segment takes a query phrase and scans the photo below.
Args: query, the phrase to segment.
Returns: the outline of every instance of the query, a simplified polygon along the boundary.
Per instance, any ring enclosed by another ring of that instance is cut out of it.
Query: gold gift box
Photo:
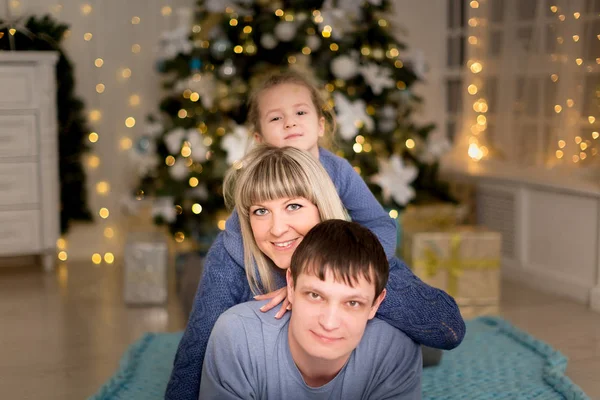
[[[421,231],[413,232],[404,232],[402,250],[404,259],[418,277],[429,285],[442,289],[452,296],[456,301],[464,318],[470,318],[481,315],[493,315],[499,313],[500,284],[501,234],[481,227],[465,226],[456,226],[444,231],[430,232]]]

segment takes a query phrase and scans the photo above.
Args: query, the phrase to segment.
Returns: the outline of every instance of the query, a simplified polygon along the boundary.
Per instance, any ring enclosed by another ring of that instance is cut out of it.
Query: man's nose
[[[322,328],[327,331],[331,331],[339,328],[341,319],[340,316],[340,310],[333,305],[324,305],[321,310],[321,313],[319,317],[319,322]]]

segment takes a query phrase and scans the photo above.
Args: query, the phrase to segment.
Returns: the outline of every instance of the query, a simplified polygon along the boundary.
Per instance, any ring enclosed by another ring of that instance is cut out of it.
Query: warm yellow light
[[[99,137],[99,135],[95,132],[91,132],[88,136],[89,141],[92,143],[96,143],[98,141]]]
[[[468,20],[468,22],[469,26],[474,27],[475,27],[478,25],[478,21],[477,18],[473,17]]]
[[[91,112],[90,110],[89,117],[90,121],[96,122],[100,120],[102,116],[102,113],[98,110],[92,110]]]
[[[397,60],[394,62],[394,66],[399,69],[403,68],[403,66],[404,66],[402,61],[401,60]]]
[[[199,93],[195,92],[194,92],[190,94],[190,97],[189,97],[192,102],[197,102],[199,99],[200,98]]]
[[[580,152],[580,156],[579,154],[581,160],[585,160],[587,158],[587,154],[583,152]]]
[[[92,255],[92,262],[97,265],[101,263],[102,261],[102,256],[100,254],[96,253],[95,253],[93,254]]]
[[[91,33],[88,32],[84,34],[84,40],[87,41],[91,41],[92,37],[93,37],[92,33]]]
[[[183,109],[180,109],[178,112],[178,117],[181,119],[183,119],[187,117],[187,110]]]
[[[129,97],[129,105],[132,106],[136,106],[140,104],[140,96],[136,94],[134,94]]]
[[[338,44],[334,43],[331,43],[330,46],[330,50],[335,52],[339,50],[339,48]]]
[[[192,205],[192,212],[195,214],[200,214],[202,211],[202,206],[200,204],[196,203]]]
[[[108,209],[106,208],[101,208],[99,211],[99,216],[104,219],[108,218],[109,214],[110,214]]]
[[[98,156],[94,155],[91,155],[87,158],[87,162],[89,167],[94,169],[97,168],[100,164],[100,159]]]
[[[199,183],[199,182],[198,178],[194,177],[191,177],[188,182],[191,188],[192,187],[197,187]]]
[[[81,11],[83,15],[89,15],[92,11],[92,7],[90,4],[86,3],[82,5],[81,6]]]
[[[102,93],[105,91],[105,85],[101,83],[100,83],[96,85],[96,89],[97,93],[101,94]]]
[[[98,67],[99,68],[103,66],[104,62],[102,58],[96,58],[94,63],[96,67]]]
[[[66,261],[68,257],[67,252],[65,251],[60,251],[58,254],[58,259],[61,261]]]
[[[121,73],[122,77],[126,79],[130,77],[131,77],[132,72],[130,68],[124,68]]]
[[[362,151],[362,145],[358,143],[354,143],[353,145],[353,149],[355,153],[361,153]]]
[[[561,149],[565,147],[566,146],[566,142],[563,140],[559,140],[558,143],[559,148],[561,148]]]
[[[361,168],[358,166],[354,166],[353,168],[356,172],[356,173],[360,175],[361,173]]]
[[[579,162],[579,157],[577,155],[573,155],[572,157],[572,161],[575,163]]]
[[[386,27],[388,25],[387,21],[383,19],[379,19],[378,21],[378,25],[381,27]]]
[[[478,42],[478,38],[475,36],[469,36],[468,40],[469,44],[474,45],[476,45]]]
[[[600,133],[596,131],[595,131],[593,132],[592,133],[592,138],[594,139],[598,139],[599,136],[600,138]]]
[[[365,142],[365,138],[361,135],[357,135],[355,139],[355,142],[361,144],[363,144]]]
[[[405,141],[405,145],[408,149],[412,149],[414,148],[416,144],[414,140],[410,138]]]
[[[576,144],[580,144],[582,142],[582,138],[580,136],[576,136],[574,140]]]
[[[394,219],[397,219],[399,214],[397,210],[393,209],[389,211],[389,216]]]
[[[176,242],[181,243],[185,240],[185,236],[183,232],[176,232],[174,236]]]
[[[559,105],[555,105],[554,108],[554,110],[557,114],[561,112],[562,111],[562,107]]]
[[[294,21],[294,16],[292,14],[288,13],[287,12],[284,16],[285,21],[290,22]]]
[[[588,120],[590,124],[593,124],[595,121],[595,117],[593,116],[588,116]]]
[[[470,7],[475,9],[479,8],[479,2],[475,0],[474,0],[470,2]]]
[[[108,227],[104,229],[104,236],[107,238],[113,238],[114,236],[114,232],[113,228],[109,227]]]
[[[16,34],[16,29],[12,28],[9,29],[9,33],[12,37],[13,36]]]
[[[472,72],[476,74],[481,72],[483,68],[482,64],[479,62],[475,62],[471,65],[470,69]]]
[[[238,20],[234,18],[232,20],[231,18],[229,22],[230,26],[237,26],[238,24]]]
[[[551,79],[553,82],[557,82],[559,78],[557,74],[553,74],[551,75]]]
[[[557,150],[555,154],[556,154],[556,158],[560,159],[563,158],[564,154],[565,153],[561,150]]]
[[[398,81],[397,83],[396,81],[396,86],[399,90],[403,90],[406,89],[406,83],[405,83],[402,81]]]
[[[581,150],[584,151],[586,150],[588,146],[587,143],[583,142],[580,145]]]
[[[106,252],[104,256],[104,260],[107,264],[111,264],[113,263],[115,259],[113,254],[109,252]]]
[[[169,6],[163,6],[161,9],[161,14],[166,17],[167,16],[171,15],[172,11],[172,8]]]
[[[573,35],[573,40],[576,42],[578,42],[580,38],[579,35]]]
[[[480,161],[483,157],[483,153],[477,144],[473,143],[472,142],[469,146],[468,151],[468,155],[475,161]]]
[[[131,128],[134,126],[135,126],[136,120],[135,122],[135,118],[131,117],[128,117],[125,121],[125,123],[126,127]]]
[[[476,85],[472,84],[468,86],[468,93],[472,95],[475,95],[478,91],[478,89]]]
[[[569,108],[572,108],[574,104],[574,100],[572,99],[567,99],[566,103]]]
[[[128,137],[124,137],[120,139],[119,144],[121,150],[129,150],[132,146],[132,140]]]
[[[217,225],[220,230],[225,230],[226,225],[226,221],[224,220],[219,220]]]
[[[243,32],[246,34],[248,34],[252,32],[252,27],[248,25],[243,28]]]
[[[480,115],[478,116],[477,117],[477,123],[480,125],[485,125],[487,122],[487,120],[485,116],[484,115]]]
[[[140,53],[141,49],[141,45],[137,44],[133,44],[131,49],[132,53],[136,53],[134,54]]]
[[[574,16],[575,19],[579,19],[581,15],[579,12],[574,12],[573,16]]]
[[[105,181],[101,181],[96,184],[96,192],[103,195],[108,193],[110,189],[109,183]]]
[[[581,64],[582,66],[583,60],[582,58],[578,58],[575,60],[577,64],[578,65],[580,66]]]
[[[175,162],[175,158],[174,157],[170,155],[171,156],[167,156],[165,160],[165,164],[168,166],[173,166]]]
[[[141,20],[140,17],[136,16],[134,16],[131,21],[131,23],[135,25],[139,24]]]
[[[553,13],[556,13],[558,9],[558,7],[554,5],[553,4],[550,8]]]
[[[284,13],[282,9],[278,9],[275,11],[275,15],[279,17],[281,17],[285,14]]]
[[[557,42],[557,43],[562,44],[564,43],[564,41],[563,37],[560,36],[556,38]]]

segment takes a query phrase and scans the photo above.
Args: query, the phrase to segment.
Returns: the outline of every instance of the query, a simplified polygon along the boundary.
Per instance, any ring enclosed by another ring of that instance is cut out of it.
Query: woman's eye
[[[257,208],[259,209],[255,209],[252,213],[257,216],[262,216],[266,214],[267,212],[267,210],[263,208]]]
[[[298,210],[303,207],[302,206],[294,203],[295,204],[289,204],[287,207],[288,210],[290,211],[294,211]]]

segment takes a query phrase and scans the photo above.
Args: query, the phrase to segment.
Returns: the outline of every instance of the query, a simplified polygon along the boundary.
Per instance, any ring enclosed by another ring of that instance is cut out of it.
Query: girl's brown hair
[[[325,121],[325,134],[319,140],[319,145],[330,150],[334,143],[333,137],[336,129],[336,122],[334,110],[327,102],[319,90],[319,86],[308,77],[293,70],[283,70],[271,74],[264,79],[251,93],[248,99],[248,113],[247,120],[250,125],[250,132],[261,134],[259,102],[260,95],[265,91],[276,86],[283,84],[295,84],[303,86],[309,90],[313,104],[320,117],[324,117]]]

